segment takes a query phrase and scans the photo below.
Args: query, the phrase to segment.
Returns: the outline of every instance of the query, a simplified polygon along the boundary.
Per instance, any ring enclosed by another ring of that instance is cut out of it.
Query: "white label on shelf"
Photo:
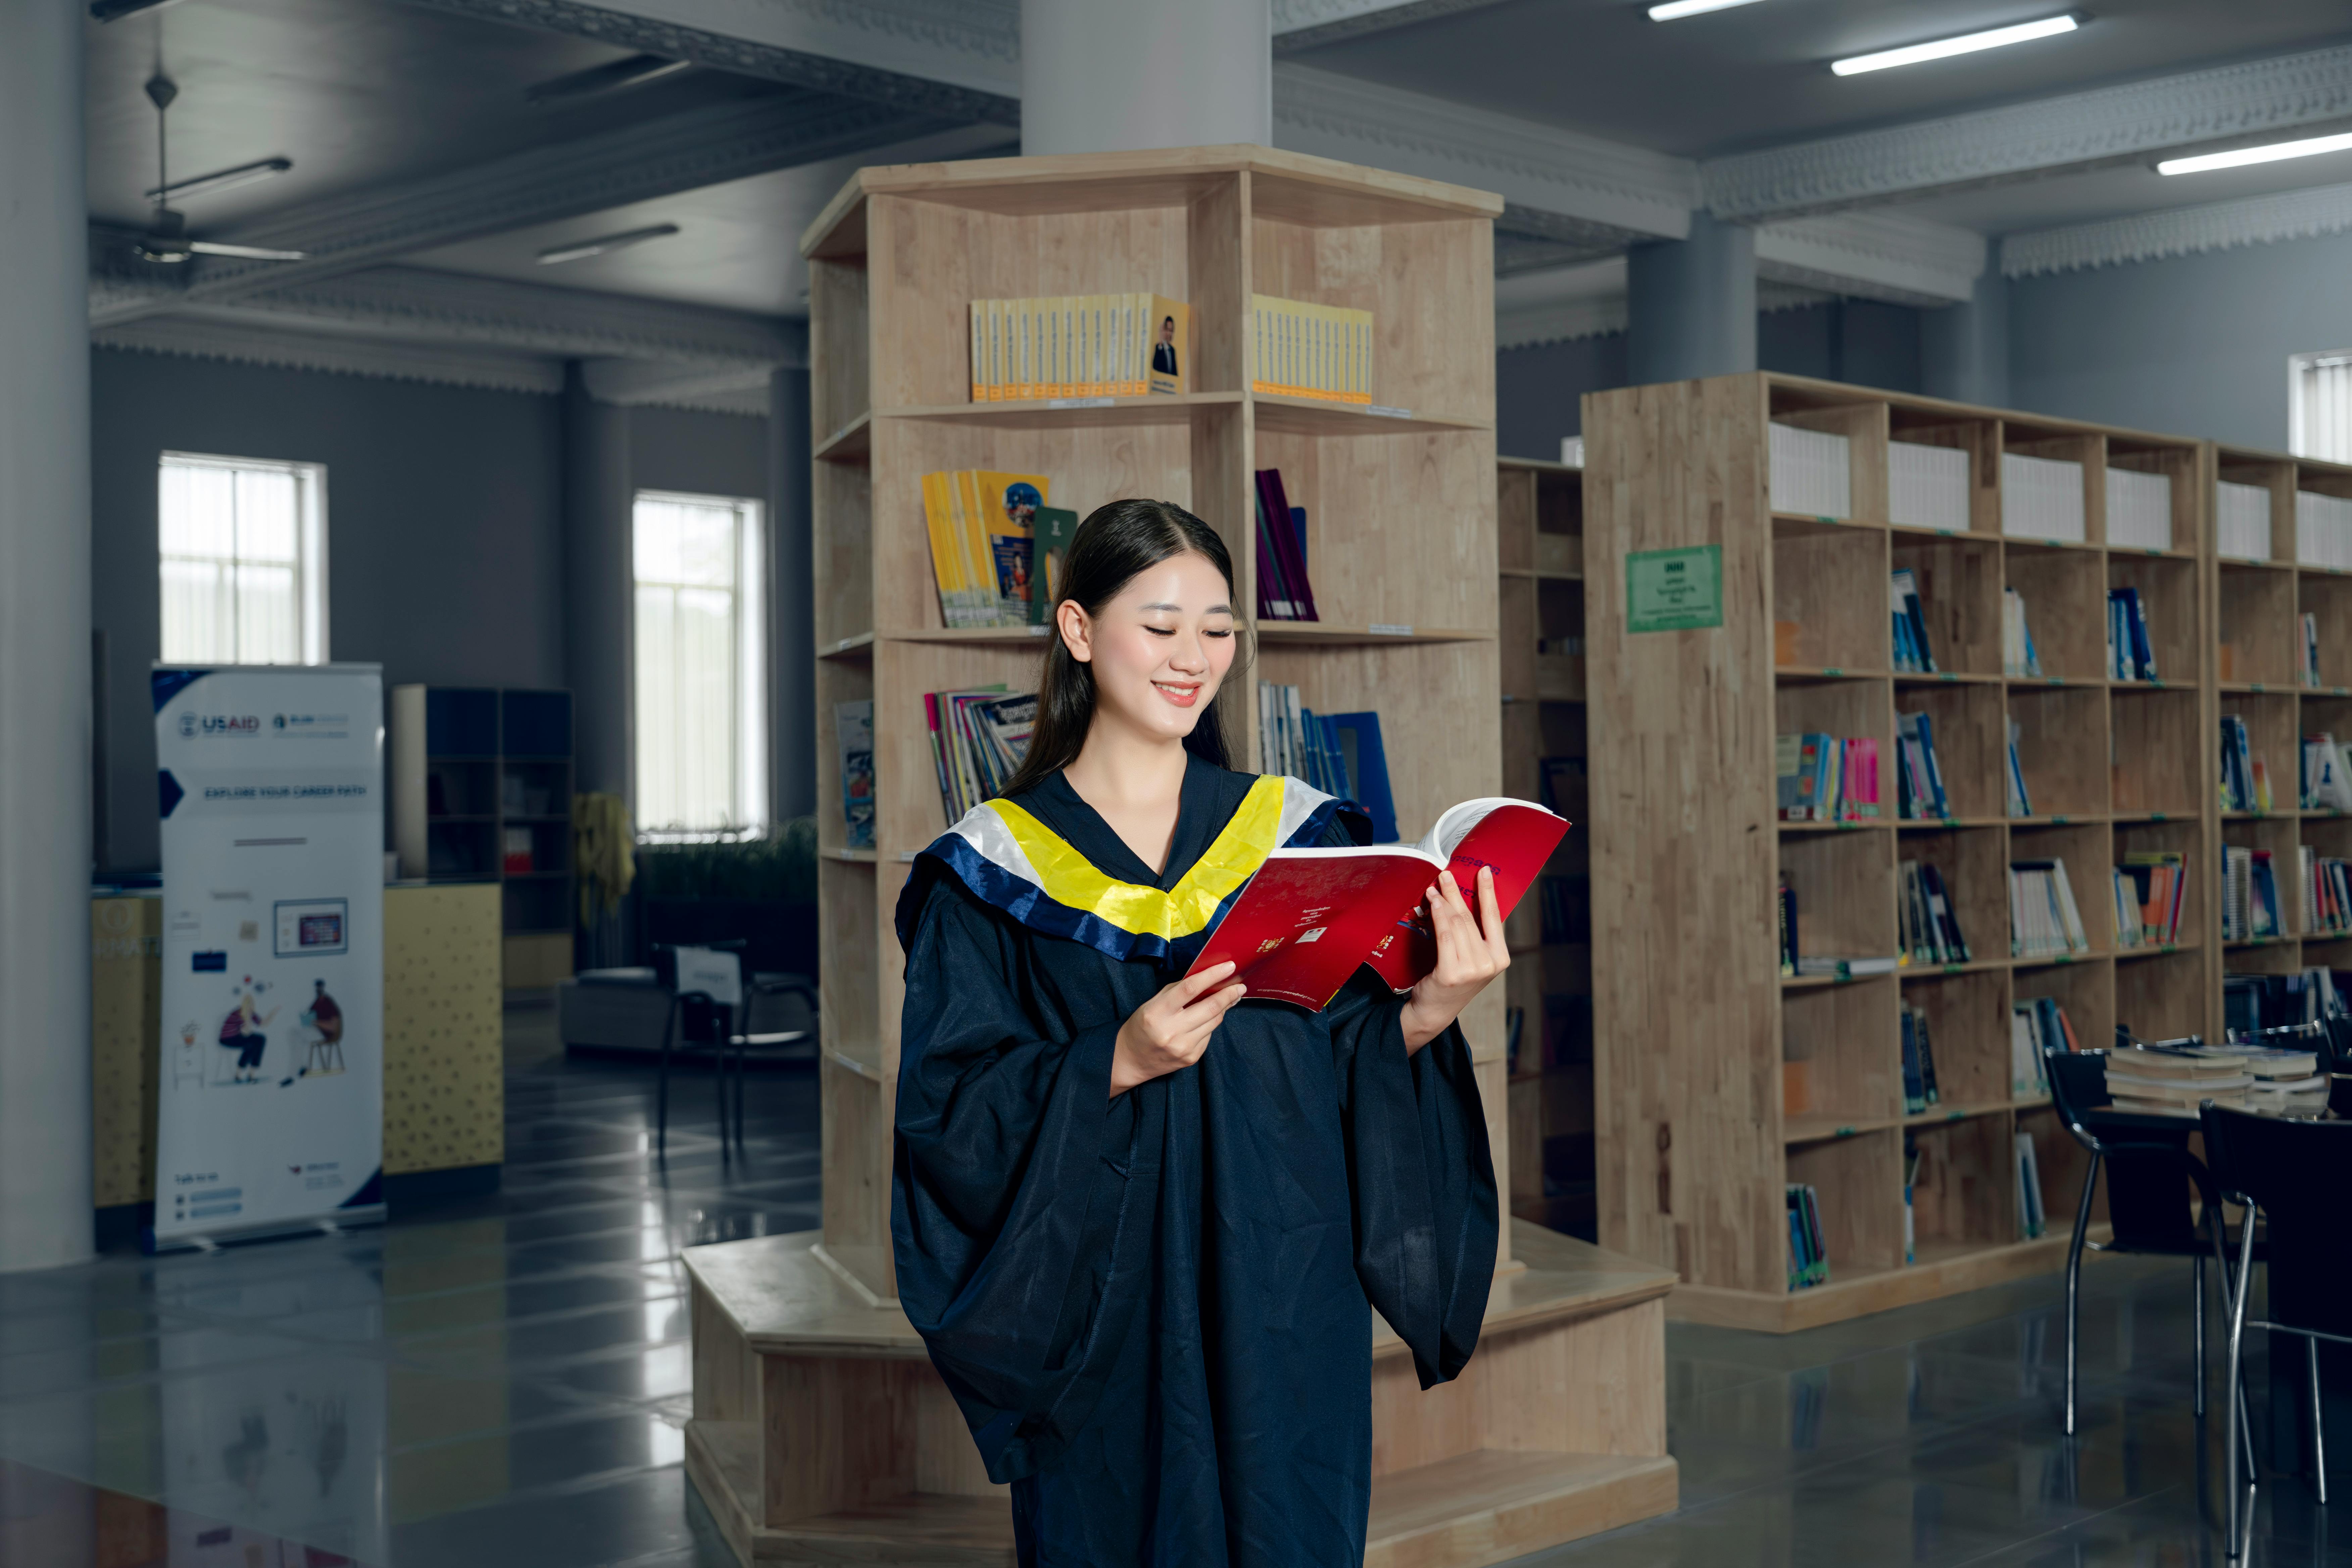
[[[1414,627],[1409,625],[1373,623],[1367,627],[1370,634],[1400,637],[1410,637],[1413,635]]]
[[[1026,635],[1031,637],[1039,637],[1046,636],[1052,627],[1043,625],[1034,625],[1025,627]]]
[[[1367,405],[1363,407],[1368,414],[1390,418],[1409,419],[1412,417],[1412,411],[1409,408],[1388,405]]]
[[[917,852],[905,851],[899,853],[896,858],[902,863],[913,864],[917,858]]]
[[[1055,409],[1067,409],[1116,406],[1117,399],[1107,396],[1102,397],[1058,398],[1048,400],[1048,407]]]

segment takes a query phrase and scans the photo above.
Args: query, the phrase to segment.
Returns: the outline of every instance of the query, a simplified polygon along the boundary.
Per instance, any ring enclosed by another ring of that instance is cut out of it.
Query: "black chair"
[[[2312,1421],[2315,1489],[2321,1506],[2327,1502],[2319,1355],[2320,1342],[2352,1345],[2352,1336],[2321,1328],[2325,1321],[2345,1326],[2346,1301],[2352,1296],[2352,1249],[2345,1247],[2341,1205],[2333,1189],[2352,1153],[2352,1123],[2263,1116],[2207,1102],[2200,1121],[2214,1183],[2221,1193],[2246,1205],[2229,1304],[2228,1352],[2234,1424],[2243,1395],[2237,1383],[2245,1328],[2301,1338],[2305,1344]],[[2252,1505],[2238,1485],[2238,1452],[2232,1445],[2228,1471],[2228,1558],[2243,1555],[2241,1519],[2251,1531]],[[2247,1314],[2257,1218],[2265,1230],[2269,1318],[2251,1319]],[[2254,1491],[2258,1478],[2249,1443],[2246,1494]]]
[[[745,1067],[747,1056],[782,1053],[807,1042],[814,1048],[814,1030],[794,1029],[755,1031],[753,1026],[777,998],[798,995],[803,1001],[813,1024],[818,1016],[819,994],[815,981],[804,975],[782,973],[754,974],[747,986],[742,1020],[745,1032],[730,1035],[735,1074],[734,1124],[733,1136],[737,1147],[744,1148]]]
[[[2075,1432],[2081,1262],[2086,1245],[2095,1251],[2185,1258],[2191,1262],[2196,1373],[2194,1413],[2205,1415],[2205,1258],[2223,1258],[2225,1295],[2229,1277],[2221,1209],[2210,1172],[2186,1147],[2196,1122],[2180,1118],[2177,1131],[2153,1124],[2126,1132],[2094,1130],[2085,1114],[2112,1105],[2105,1083],[2106,1052],[2051,1050],[2044,1054],[2053,1108],[2091,1158],[2077,1207],[2066,1268],[2063,1430],[2071,1437]],[[2086,1242],[2094,1194],[2103,1166],[2107,1172],[2111,1238],[2103,1244]],[[2201,1202],[2201,1211],[2191,1204],[2192,1192]]]
[[[718,1091],[718,1118],[723,1159],[727,1151],[730,1117],[727,1064],[729,1051],[736,1037],[732,1021],[742,994],[740,944],[677,945],[657,943],[654,952],[656,977],[672,994],[664,1030],[658,1067],[656,1152],[665,1155],[669,1072],[672,1055],[711,1054]]]

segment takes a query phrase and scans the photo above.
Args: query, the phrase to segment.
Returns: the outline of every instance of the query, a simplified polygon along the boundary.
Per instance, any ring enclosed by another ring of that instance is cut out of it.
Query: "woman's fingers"
[[[1479,912],[1480,923],[1488,951],[1500,967],[1508,967],[1508,947],[1491,868],[1481,869],[1478,880]]]
[[[1235,972],[1236,964],[1230,960],[1194,974],[1184,977],[1163,990],[1163,996],[1173,993],[1176,1006],[1182,1006],[1223,983]]]

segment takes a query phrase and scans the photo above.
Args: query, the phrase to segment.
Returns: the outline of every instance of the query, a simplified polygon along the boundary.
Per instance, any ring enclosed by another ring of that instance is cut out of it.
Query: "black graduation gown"
[[[1007,913],[927,853],[898,910],[908,960],[891,1215],[901,1302],[967,1417],[992,1479],[1012,1483],[1019,1562],[1026,1568],[1118,1568],[1127,1564],[1293,1568],[1360,1563],[1369,1510],[1370,1309],[1375,1305],[1410,1347],[1424,1387],[1458,1373],[1476,1345],[1497,1243],[1496,1195],[1479,1094],[1458,1027],[1407,1058],[1396,995],[1366,969],[1321,1013],[1247,1000],[1230,1012],[1198,1064],[1109,1100],[1108,1077],[1118,1027],[1174,973],[1151,958],[1121,961]],[[1155,876],[1058,774],[1015,802],[1105,876],[1166,890],[1203,854],[1255,780],[1192,761],[1166,871]],[[1350,835],[1320,816],[1298,837],[1338,846]]]

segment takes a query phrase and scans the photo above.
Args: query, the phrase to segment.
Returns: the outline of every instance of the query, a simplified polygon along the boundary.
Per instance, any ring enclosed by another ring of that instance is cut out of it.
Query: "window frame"
[[[767,506],[760,498],[640,486],[631,492],[629,627],[630,777],[638,843],[740,842],[764,837],[774,825],[772,718],[767,707],[774,630],[766,582],[771,554]],[[648,824],[644,818],[644,782],[639,775],[637,593],[647,583],[636,574],[636,545],[640,506],[646,501],[730,510],[735,514],[734,669],[732,794],[742,821],[713,828]]]
[[[297,658],[289,668],[320,666],[331,662],[327,465],[319,462],[241,457],[168,448],[159,451],[156,468],[157,618],[158,652],[163,653],[164,643],[162,595],[164,474],[171,464],[244,471],[263,470],[287,473],[294,479],[296,489],[296,552]]]
[[[2307,426],[2307,383],[2314,371],[2345,365],[2348,378],[2352,378],[2352,348],[2295,353],[2289,357],[2290,425],[2288,448],[2290,455],[2319,461],[2352,464],[2352,395],[2347,395],[2345,426],[2337,433],[2339,447],[2333,454],[2315,450]]]

